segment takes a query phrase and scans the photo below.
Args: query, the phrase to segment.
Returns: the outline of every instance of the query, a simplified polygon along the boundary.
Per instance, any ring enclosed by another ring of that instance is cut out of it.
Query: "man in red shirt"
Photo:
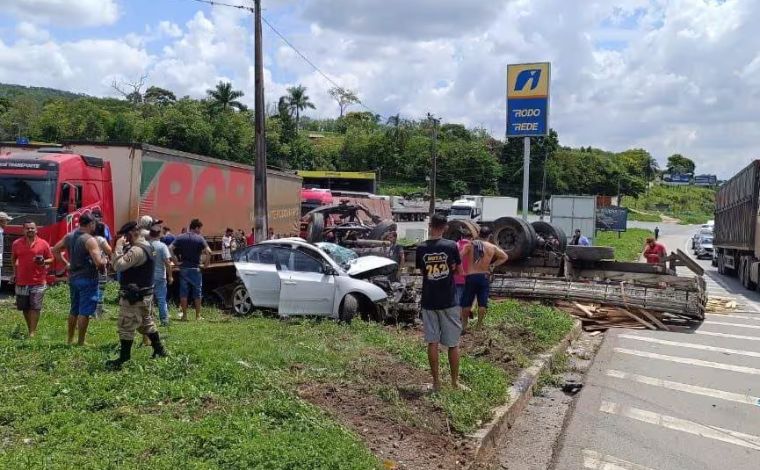
[[[28,221],[23,224],[25,236],[14,241],[12,248],[12,260],[13,276],[15,283],[16,305],[18,310],[22,311],[28,328],[29,337],[35,336],[46,287],[47,269],[53,261],[52,250],[46,241],[38,237],[36,223],[32,221]]]
[[[253,228],[252,227],[251,232],[246,238],[246,242],[247,246],[251,246],[255,244],[255,228]]]
[[[667,255],[665,246],[659,243],[657,243],[654,237],[648,237],[646,240],[646,245],[643,254],[649,264],[659,264],[663,263]]]

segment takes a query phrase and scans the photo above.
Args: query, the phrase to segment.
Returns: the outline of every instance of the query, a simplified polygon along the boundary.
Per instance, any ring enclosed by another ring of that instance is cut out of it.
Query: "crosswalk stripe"
[[[705,320],[702,324],[713,325],[717,325],[737,327],[743,328],[756,329],[760,329],[760,325],[756,325],[737,323],[726,322],[710,320]]]
[[[621,353],[640,357],[663,360],[673,362],[718,369],[754,375],[760,375],[760,369],[736,365],[707,361],[683,357],[665,355],[642,351],[616,347],[613,351]]]
[[[605,455],[595,451],[584,448],[583,452],[584,468],[594,470],[654,470],[654,469],[623,460],[609,455]]]
[[[733,354],[760,358],[760,352],[740,350],[685,342],[672,341],[655,338],[644,337],[635,335],[625,334],[620,334],[618,337],[656,344],[681,347],[728,354]]]
[[[626,372],[611,369],[606,371],[606,375],[610,377],[622,379],[683,392],[715,398],[738,403],[760,406],[760,397],[751,396],[715,389],[687,384]]]
[[[699,330],[694,332],[694,334],[728,338],[746,340],[760,341],[760,337],[756,336],[739,335],[724,333],[705,331]]]
[[[715,426],[710,426],[679,418],[612,402],[603,401],[599,410],[605,413],[626,417],[642,422],[659,426],[669,429],[683,432],[755,450],[760,450],[760,437]]]
[[[708,314],[707,316],[711,318],[737,319],[743,319],[756,321],[760,321],[760,316],[756,315],[752,316],[738,315],[731,313],[725,314]],[[751,312],[736,312],[739,313],[753,313]]]

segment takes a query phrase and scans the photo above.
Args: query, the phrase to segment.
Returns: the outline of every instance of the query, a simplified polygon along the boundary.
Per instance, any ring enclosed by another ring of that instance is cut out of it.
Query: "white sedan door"
[[[332,315],[335,301],[336,285],[333,274],[325,274],[325,265],[323,261],[311,255],[295,249],[290,252],[288,263],[280,263],[280,291],[279,314],[284,315],[298,315],[311,314]]]
[[[279,304],[281,281],[278,273],[277,264],[278,258],[283,258],[282,251],[287,257],[287,250],[279,247],[261,245],[248,248],[234,264],[240,278],[244,284],[254,306],[269,308],[278,308]]]

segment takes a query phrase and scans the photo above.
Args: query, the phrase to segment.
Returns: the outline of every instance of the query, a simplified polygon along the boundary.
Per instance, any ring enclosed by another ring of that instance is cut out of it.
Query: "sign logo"
[[[529,82],[531,83],[529,90],[534,90],[538,85],[541,73],[541,69],[527,69],[520,72],[516,78],[515,91],[522,91]]]
[[[550,68],[550,63],[510,64],[507,70],[507,137],[519,137],[544,136],[548,134],[549,90]]]

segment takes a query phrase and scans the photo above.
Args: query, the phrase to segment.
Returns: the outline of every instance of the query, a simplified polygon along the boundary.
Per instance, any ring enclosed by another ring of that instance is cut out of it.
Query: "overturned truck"
[[[651,264],[614,261],[614,250],[609,247],[589,247],[568,245],[566,235],[560,228],[545,222],[528,222],[512,217],[503,217],[492,223],[493,241],[507,252],[511,261],[495,269],[491,286],[491,295],[499,297],[510,297],[607,305],[637,311],[656,312],[670,318],[691,321],[703,321],[707,298],[703,269],[681,250],[671,253],[662,264]],[[456,240],[466,231],[475,236],[480,229],[475,223],[468,221],[451,221],[445,237]],[[692,271],[690,276],[678,276],[675,271],[679,265]]]

